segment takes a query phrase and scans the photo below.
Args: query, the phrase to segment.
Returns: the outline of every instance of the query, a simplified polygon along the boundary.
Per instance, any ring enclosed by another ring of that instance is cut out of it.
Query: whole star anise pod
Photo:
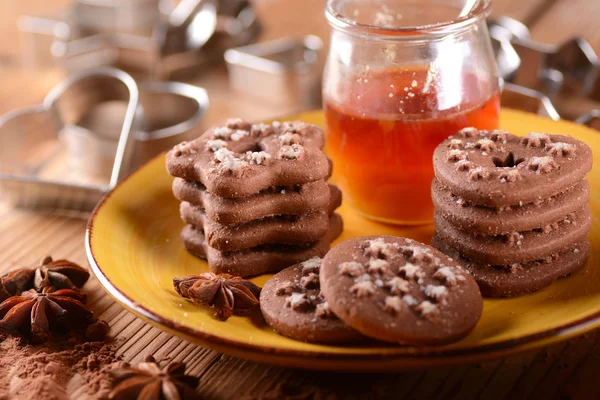
[[[46,287],[53,287],[56,289],[68,289],[77,290],[84,285],[89,278],[89,272],[85,269],[74,263],[67,260],[54,260],[49,256],[42,260],[39,266],[32,268],[19,268],[7,273],[0,278],[0,302],[5,300],[12,296],[18,295],[32,288],[40,292]]]
[[[128,399],[149,400],[161,399],[168,400],[178,400],[199,399],[199,396],[195,390],[199,382],[199,378],[193,377],[185,374],[185,364],[176,362],[169,365],[162,371],[153,358],[149,357],[143,362],[138,364],[136,368],[127,367],[110,371],[113,381],[113,387],[107,398],[111,400],[124,400]]]
[[[10,297],[32,288],[35,270],[28,268],[19,268],[7,273],[0,278],[0,303]]]
[[[194,275],[182,278],[174,278],[173,281],[175,289],[181,296],[190,300],[196,304],[211,306],[215,308],[215,312],[214,317],[221,320],[225,320],[234,314],[239,315],[246,315],[258,306],[261,288],[251,282],[239,277],[226,274],[216,274],[209,272],[198,275]]]
[[[42,342],[46,340],[52,331],[61,332],[76,327],[86,326],[92,320],[92,312],[85,307],[86,295],[70,289],[62,289],[55,291],[51,288],[44,288],[41,294],[32,289],[17,296],[13,296],[0,303],[0,327],[12,333],[20,333],[31,338],[32,342]]]
[[[72,262],[67,260],[54,260],[49,256],[44,259],[39,267],[35,269],[33,284],[33,288],[37,291],[41,291],[44,287],[53,287],[56,289],[69,289],[76,290],[84,285],[88,280],[90,275],[87,270]]]

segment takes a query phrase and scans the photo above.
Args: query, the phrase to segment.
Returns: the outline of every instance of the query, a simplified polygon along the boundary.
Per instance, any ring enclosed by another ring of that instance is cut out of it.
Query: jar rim
[[[404,37],[413,40],[425,35],[442,35],[449,34],[473,24],[482,17],[487,17],[491,9],[491,0],[479,0],[467,15],[449,20],[431,24],[402,26],[400,27],[389,27],[373,24],[368,24],[360,23],[342,14],[338,9],[338,7],[349,0],[328,0],[325,9],[325,16],[331,26],[345,32],[376,36],[388,36],[400,39]]]

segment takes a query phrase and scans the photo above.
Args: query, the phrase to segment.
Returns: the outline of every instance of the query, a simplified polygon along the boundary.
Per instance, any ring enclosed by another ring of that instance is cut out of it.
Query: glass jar
[[[432,222],[433,210],[430,191],[433,176],[432,157],[435,147],[448,136],[467,126],[473,126],[479,129],[494,129],[498,127],[500,106],[499,79],[490,39],[485,20],[490,8],[489,0],[480,0],[472,11],[463,17],[458,17],[466,0],[328,0],[326,16],[332,28],[330,48],[323,81],[323,97],[327,128],[327,150],[334,163],[334,180],[341,186],[346,200],[366,217],[385,222],[401,224],[421,224]]]

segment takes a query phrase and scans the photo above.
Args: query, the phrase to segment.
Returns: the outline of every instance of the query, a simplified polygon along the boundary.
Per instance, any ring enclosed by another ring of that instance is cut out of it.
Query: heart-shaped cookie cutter
[[[198,130],[198,124],[208,110],[209,102],[207,92],[203,88],[179,82],[142,82],[138,84],[140,97],[135,130],[130,133],[134,136],[135,146],[131,167],[138,167],[166,149],[171,148],[180,142],[193,139],[201,134]],[[96,176],[104,177],[109,176],[114,161],[119,133],[115,125],[124,119],[125,106],[121,103],[106,103],[104,107],[98,107],[83,118],[77,118],[64,135],[70,149],[71,162],[74,168]]]
[[[136,111],[139,100],[139,91],[134,79],[123,71],[112,68],[98,68],[75,74],[51,90],[41,105],[32,106],[12,111],[0,117],[0,187],[3,197],[16,206],[87,211],[91,210],[105,193],[116,186],[119,180],[125,176],[133,149],[133,134]],[[59,163],[55,166],[52,162],[61,152],[60,140],[72,119],[87,109],[104,100],[124,100],[128,102],[124,120],[121,128],[113,166],[108,184],[99,184],[92,182],[78,182],[69,175],[72,171]]]

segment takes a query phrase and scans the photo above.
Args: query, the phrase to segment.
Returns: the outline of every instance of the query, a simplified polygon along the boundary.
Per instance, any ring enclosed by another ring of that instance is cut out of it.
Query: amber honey
[[[405,224],[416,224],[432,222],[433,212],[430,189],[433,176],[432,157],[435,147],[447,137],[470,125],[480,129],[494,129],[498,127],[500,106],[500,95],[495,91],[481,102],[482,94],[491,92],[475,74],[466,73],[456,78],[433,76],[427,69],[408,69],[404,68],[365,73],[346,81],[336,101],[325,96],[324,103],[327,126],[327,150],[334,163],[334,179],[340,184],[346,200],[367,217],[386,222]]]

